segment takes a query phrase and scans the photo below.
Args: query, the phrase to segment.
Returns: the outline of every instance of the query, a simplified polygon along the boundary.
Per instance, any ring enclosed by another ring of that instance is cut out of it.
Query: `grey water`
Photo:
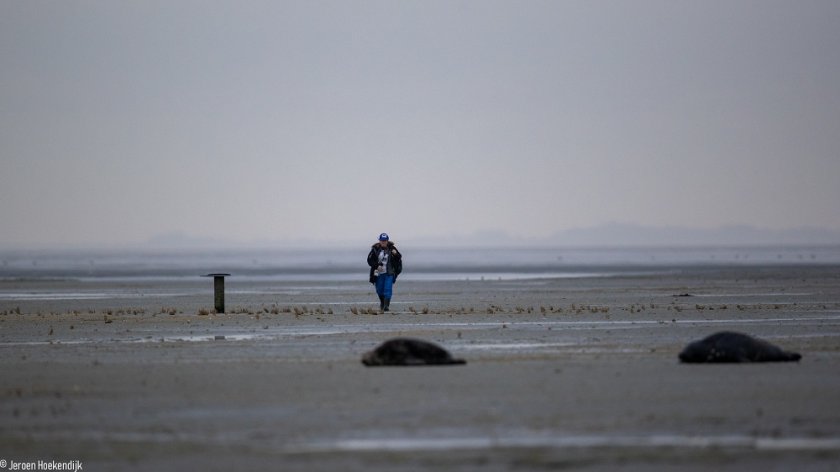
[[[840,265],[840,245],[827,246],[687,247],[577,248],[559,247],[539,248],[531,247],[457,248],[402,247],[405,280],[433,280],[553,278],[602,277],[640,273],[661,273],[684,267]],[[227,272],[239,277],[270,280],[308,280],[341,281],[354,280],[367,273],[366,258],[368,247],[359,248],[265,249],[100,250],[0,251],[0,279],[126,279],[156,281],[171,278],[190,278],[213,272]]]

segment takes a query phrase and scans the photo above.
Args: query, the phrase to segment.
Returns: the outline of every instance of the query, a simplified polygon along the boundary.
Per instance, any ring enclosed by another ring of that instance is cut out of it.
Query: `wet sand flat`
[[[685,268],[664,273],[597,278],[526,280],[401,281],[396,285],[395,313],[371,314],[373,291],[365,282],[270,282],[229,280],[226,314],[197,314],[212,307],[212,291],[205,280],[147,281],[5,280],[0,288],[0,460],[81,460],[86,470],[276,469],[285,470],[603,470],[839,470],[840,454],[840,270],[832,265],[783,267]],[[799,363],[736,365],[684,365],[676,359],[684,344],[720,330],[743,331],[804,355]],[[437,342],[468,362],[465,366],[406,368],[364,368],[361,354],[392,336],[413,336]]]

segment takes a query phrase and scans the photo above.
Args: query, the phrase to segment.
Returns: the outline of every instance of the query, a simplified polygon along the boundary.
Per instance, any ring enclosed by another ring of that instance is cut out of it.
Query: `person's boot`
[[[383,311],[387,312],[389,309],[390,300],[389,298],[385,298],[384,301]]]
[[[379,295],[380,305],[380,310],[385,310],[385,300],[384,296]]]

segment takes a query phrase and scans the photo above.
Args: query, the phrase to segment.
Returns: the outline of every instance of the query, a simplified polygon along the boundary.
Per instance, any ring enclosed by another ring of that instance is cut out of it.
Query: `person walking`
[[[377,294],[380,301],[380,310],[384,312],[389,311],[389,307],[393,292],[393,285],[399,275],[402,271],[402,256],[393,242],[391,242],[387,233],[380,233],[377,243],[373,244],[367,258],[368,265],[370,266],[370,282],[375,285]]]

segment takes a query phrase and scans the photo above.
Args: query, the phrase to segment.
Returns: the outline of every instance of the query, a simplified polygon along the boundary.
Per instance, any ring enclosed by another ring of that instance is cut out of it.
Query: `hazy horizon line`
[[[807,246],[840,245],[840,230],[826,227],[804,226],[781,229],[771,229],[741,224],[725,225],[707,228],[674,225],[658,226],[629,223],[610,222],[599,225],[562,230],[543,237],[518,236],[501,229],[486,229],[467,234],[411,236],[403,238],[394,235],[395,242],[416,247],[513,247],[525,245],[532,247],[573,247],[582,248],[617,247],[684,247]],[[142,242],[108,243],[100,242],[65,244],[43,244],[31,245],[10,243],[0,244],[0,251],[123,250],[179,250],[190,249],[203,250],[280,249],[297,249],[315,246],[342,249],[373,243],[375,238],[363,241],[359,238],[309,239],[299,238],[251,240],[247,241],[203,236],[176,231],[155,234]]]

